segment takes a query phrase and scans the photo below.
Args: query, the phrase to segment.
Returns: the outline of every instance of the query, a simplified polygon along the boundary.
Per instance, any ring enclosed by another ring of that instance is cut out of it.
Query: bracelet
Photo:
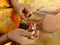
[[[56,10],[57,15],[59,12],[60,14],[60,8],[59,8],[57,9]]]

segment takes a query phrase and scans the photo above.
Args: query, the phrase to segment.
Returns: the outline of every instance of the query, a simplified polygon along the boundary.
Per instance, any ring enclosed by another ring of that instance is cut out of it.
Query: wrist
[[[10,39],[8,39],[6,34],[5,34],[1,36],[0,39],[0,45],[2,45],[10,41],[8,40]]]
[[[5,40],[8,41],[10,41],[7,34],[3,35],[5,36]]]

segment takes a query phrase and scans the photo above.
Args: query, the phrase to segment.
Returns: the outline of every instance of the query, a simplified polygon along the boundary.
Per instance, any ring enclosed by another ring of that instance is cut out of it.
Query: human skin
[[[43,21],[43,27],[44,31],[50,32],[54,32],[60,30],[60,14],[54,15],[50,14],[46,14],[46,15]]]
[[[52,10],[45,8],[41,8],[43,9],[40,9],[32,13],[35,13],[35,15],[39,16],[40,14],[40,18],[39,19],[36,20],[41,20],[41,21],[40,21],[42,25],[39,25],[43,28],[40,30],[44,29],[42,30],[48,32],[52,32],[59,31],[60,29],[60,13],[57,12],[56,9],[52,9],[54,10],[50,9]],[[43,20],[40,19],[41,17],[45,17],[43,18],[41,19]]]
[[[16,29],[8,33],[1,36],[0,39],[0,45],[2,45],[10,41],[15,42],[22,45],[33,44],[34,42],[34,40],[28,38],[31,37],[31,32],[26,31],[22,29]]]
[[[21,18],[27,19],[23,16],[26,15],[30,15],[31,14],[30,11],[30,5],[26,4],[23,4],[19,3],[15,0],[10,0],[10,2],[15,11],[19,14],[17,15],[20,15],[20,19]],[[24,12],[23,13],[23,11],[24,11]]]

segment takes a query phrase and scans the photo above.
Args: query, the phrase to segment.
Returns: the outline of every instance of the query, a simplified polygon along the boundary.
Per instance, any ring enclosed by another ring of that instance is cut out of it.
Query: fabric
[[[20,21],[20,17],[15,13],[13,9],[0,9],[0,32],[3,33],[7,33],[16,28],[18,28]]]
[[[0,7],[9,7],[10,6],[8,2],[5,0],[0,0]]]

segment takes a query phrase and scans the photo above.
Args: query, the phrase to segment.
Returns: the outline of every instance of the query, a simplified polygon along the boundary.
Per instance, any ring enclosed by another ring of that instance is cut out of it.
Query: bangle
[[[60,8],[58,8],[57,10],[56,8],[56,13],[60,13]]]

